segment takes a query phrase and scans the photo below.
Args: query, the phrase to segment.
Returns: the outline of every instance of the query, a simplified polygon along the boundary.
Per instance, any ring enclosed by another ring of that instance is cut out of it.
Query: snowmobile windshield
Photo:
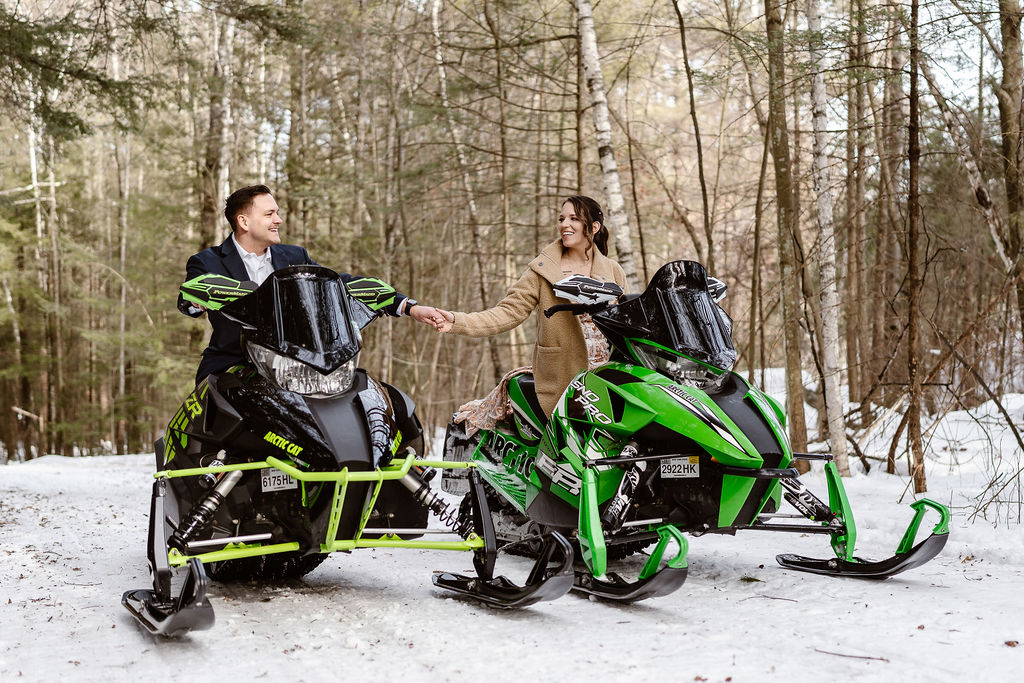
[[[627,338],[635,356],[644,364],[665,371],[665,358],[670,361],[668,374],[675,374],[671,367],[679,363],[678,354],[722,370],[730,370],[738,357],[731,337],[732,323],[725,311],[714,301],[709,291],[707,274],[701,264],[691,261],[677,261],[666,264],[658,270],[643,293],[594,316],[595,323],[608,332],[613,344],[618,338],[622,344]]]
[[[331,373],[356,356],[360,348],[359,336],[351,322],[352,315],[344,284],[336,272],[320,266],[302,265],[275,270],[256,291],[227,306],[221,311],[244,325],[245,342],[299,361],[324,374]]]

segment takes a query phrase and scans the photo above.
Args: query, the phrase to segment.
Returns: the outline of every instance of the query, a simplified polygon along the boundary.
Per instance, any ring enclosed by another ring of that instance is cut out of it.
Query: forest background
[[[209,325],[178,314],[174,302],[188,256],[227,237],[223,197],[242,184],[267,183],[284,211],[283,242],[305,245],[316,261],[343,271],[378,276],[425,303],[463,311],[492,306],[555,232],[562,198],[587,193],[605,206],[616,256],[637,288],[670,259],[697,259],[730,288],[723,304],[734,320],[739,370],[757,382],[765,367],[785,367],[792,447],[829,440],[832,449],[869,467],[875,459],[914,474],[917,490],[925,488],[922,460],[936,416],[1024,389],[1021,346],[1024,302],[1024,163],[1021,12],[1018,0],[846,1],[494,0],[2,0],[0,10],[0,344],[0,462],[51,453],[146,452],[190,387]],[[530,363],[534,323],[486,341],[439,335],[408,320],[386,320],[369,328],[360,364],[413,396],[428,432],[444,425],[460,402],[483,395],[507,369]],[[888,453],[865,452],[859,445],[893,416],[901,421]],[[817,430],[804,431],[804,403],[819,408]],[[1010,414],[1001,412],[1024,450]]]

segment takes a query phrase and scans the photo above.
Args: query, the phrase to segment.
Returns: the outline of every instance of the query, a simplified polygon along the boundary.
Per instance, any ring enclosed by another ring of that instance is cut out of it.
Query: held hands
[[[426,305],[417,304],[408,309],[408,314],[413,318],[419,322],[430,325],[435,328],[438,332],[443,333],[449,332],[452,328],[454,323],[454,313]]]
[[[441,322],[435,325],[435,329],[440,333],[447,333],[451,331],[454,325],[454,313],[440,309],[436,309],[441,317]]]
[[[433,307],[418,304],[411,307],[408,312],[410,316],[419,322],[430,325],[436,329],[446,320],[441,311]]]

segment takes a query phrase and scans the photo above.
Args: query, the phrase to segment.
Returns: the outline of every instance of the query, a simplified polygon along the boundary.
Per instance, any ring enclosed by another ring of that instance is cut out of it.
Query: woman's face
[[[569,249],[574,248],[585,249],[588,244],[585,232],[585,227],[582,219],[577,214],[574,206],[572,202],[566,201],[561,208],[558,222],[559,232],[563,247]]]

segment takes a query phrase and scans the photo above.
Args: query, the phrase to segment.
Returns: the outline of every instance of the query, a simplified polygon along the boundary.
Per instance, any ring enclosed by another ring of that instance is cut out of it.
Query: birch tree
[[[848,476],[850,472],[846,449],[844,406],[841,394],[839,355],[839,307],[833,204],[827,154],[827,127],[824,67],[825,55],[823,50],[818,0],[807,0],[807,15],[811,61],[815,66],[811,81],[812,120],[814,135],[813,143],[814,189],[817,200],[817,217],[820,244],[818,254],[821,285],[822,351],[823,371],[830,449],[834,455],[840,474]]]
[[[578,15],[578,27],[581,43],[581,55],[586,84],[592,103],[595,132],[605,191],[608,202],[608,227],[615,241],[618,260],[625,273],[628,288],[636,292],[639,288],[637,272],[625,203],[623,198],[611,131],[609,112],[597,44],[591,0],[576,0]]]

